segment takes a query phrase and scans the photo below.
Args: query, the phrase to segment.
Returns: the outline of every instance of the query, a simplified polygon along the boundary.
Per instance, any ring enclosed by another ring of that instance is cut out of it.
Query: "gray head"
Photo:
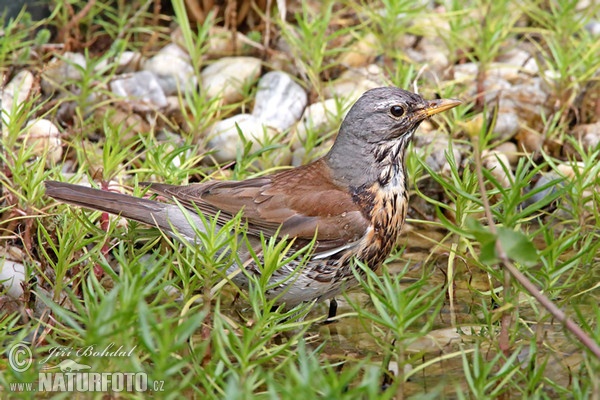
[[[332,148],[325,158],[339,180],[352,186],[357,186],[374,181],[379,174],[381,166],[380,162],[395,163],[401,166],[403,162],[404,150],[412,138],[413,134],[422,121],[428,117],[456,106],[461,102],[457,100],[425,100],[420,95],[394,87],[382,87],[367,91],[359,98],[349,111],[341,125],[337,138]]]

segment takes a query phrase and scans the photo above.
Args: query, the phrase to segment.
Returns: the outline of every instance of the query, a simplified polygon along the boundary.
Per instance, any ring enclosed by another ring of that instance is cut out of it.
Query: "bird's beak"
[[[454,99],[441,99],[437,100],[433,100],[427,101],[426,105],[421,109],[417,113],[418,117],[424,119],[433,115],[447,110],[455,107],[462,103],[460,100]]]

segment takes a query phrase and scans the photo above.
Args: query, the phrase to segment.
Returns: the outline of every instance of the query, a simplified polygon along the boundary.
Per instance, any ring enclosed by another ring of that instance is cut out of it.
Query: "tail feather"
[[[176,231],[188,238],[196,237],[194,230],[188,221],[188,218],[198,229],[202,230],[203,224],[198,215],[191,211],[185,214],[178,205],[165,203],[118,193],[110,192],[72,184],[54,181],[45,181],[47,195],[57,200],[90,209],[102,211],[117,215],[143,223],[158,227],[162,230],[172,232]]]

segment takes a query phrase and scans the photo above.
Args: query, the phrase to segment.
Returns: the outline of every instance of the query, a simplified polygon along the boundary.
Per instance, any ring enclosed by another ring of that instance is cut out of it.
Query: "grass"
[[[411,149],[407,165],[412,181],[410,228],[383,270],[376,274],[365,268],[359,289],[344,295],[335,324],[323,325],[326,305],[305,304],[286,311],[265,298],[269,273],[283,265],[285,243],[264,240],[264,279],[253,279],[247,291],[236,287],[224,271],[235,261],[235,249],[245,229],[236,218],[218,233],[209,219],[201,248],[178,241],[146,226],[59,204],[44,196],[43,180],[94,181],[103,188],[122,186],[141,196],[141,180],[181,184],[208,179],[244,179],[288,166],[282,154],[294,152],[292,134],[285,132],[255,152],[249,144],[241,147],[235,163],[213,166],[201,132],[216,121],[248,108],[256,87],[248,86],[242,103],[225,106],[205,98],[201,91],[187,91],[176,96],[182,110],[135,116],[123,99],[115,98],[105,87],[116,74],[115,60],[127,49],[150,56],[170,40],[171,26],[178,26],[197,73],[208,61],[208,29],[221,21],[214,14],[201,26],[189,26],[182,1],[173,1],[173,15],[160,14],[147,2],[55,2],[50,18],[34,23],[25,12],[6,22],[0,36],[0,73],[5,84],[19,71],[27,68],[39,79],[50,59],[66,50],[83,54],[87,66],[76,68],[82,78],[62,82],[51,96],[37,89],[21,104],[3,110],[0,144],[0,258],[20,262],[27,268],[23,294],[17,301],[0,292],[0,341],[5,349],[18,342],[29,343],[36,363],[20,373],[8,364],[8,352],[0,361],[0,388],[9,399],[34,395],[9,390],[14,382],[38,382],[42,361],[58,349],[71,356],[50,358],[49,365],[69,357],[97,372],[145,372],[157,397],[228,398],[600,398],[600,360],[547,311],[521,284],[506,273],[506,262],[516,267],[595,341],[600,344],[599,310],[600,241],[598,148],[585,147],[570,134],[573,126],[599,121],[593,112],[600,62],[599,41],[584,28],[590,20],[600,20],[600,7],[593,3],[581,11],[575,1],[445,2],[435,11],[436,25],[432,27],[433,10],[401,1],[324,3],[316,10],[307,3],[290,11],[287,22],[273,17],[271,37],[282,36],[295,60],[289,66],[314,101],[322,98],[324,90],[344,67],[336,61],[355,41],[372,33],[378,40],[377,50],[388,81],[404,88],[420,87],[425,96],[461,97],[466,103],[429,125],[449,135],[451,146],[462,149],[462,161],[446,148],[447,170],[439,171],[427,163],[426,156],[436,148]],[[523,127],[544,136],[543,150],[524,155],[513,165],[499,164],[495,171],[484,167],[478,154],[500,143],[493,133],[496,115],[495,104],[484,104],[481,94],[499,56],[518,45],[532,50],[549,93],[548,109]],[[408,36],[435,44],[454,63],[475,62],[478,66],[475,86],[455,81],[449,72],[412,60],[400,46]],[[58,163],[44,146],[34,147],[27,135],[27,121],[46,117],[60,127],[63,152]],[[324,152],[331,141],[309,128],[304,145],[304,162]],[[91,353],[114,346],[132,352],[127,356],[102,357]],[[146,398],[149,393],[122,393],[111,397]],[[260,53],[267,59],[278,50],[273,46]],[[100,393],[85,393],[82,397],[105,397]],[[254,25],[251,37],[262,28]]]

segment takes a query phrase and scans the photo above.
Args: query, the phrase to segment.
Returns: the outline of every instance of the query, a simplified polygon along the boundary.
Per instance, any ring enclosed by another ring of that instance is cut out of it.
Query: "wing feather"
[[[268,176],[242,181],[215,181],[185,186],[175,186],[160,184],[149,184],[152,190],[168,198],[174,198],[186,207],[193,210],[197,207],[201,212],[211,216],[218,215],[222,223],[243,209],[243,216],[249,225],[248,233],[255,235],[262,233],[266,235],[274,235],[279,228],[279,235],[296,238],[295,245],[302,246],[316,238],[315,252],[317,256],[341,252],[359,241],[368,229],[369,222],[347,188],[335,184],[331,178],[329,169],[324,161],[320,160],[306,166]]]

